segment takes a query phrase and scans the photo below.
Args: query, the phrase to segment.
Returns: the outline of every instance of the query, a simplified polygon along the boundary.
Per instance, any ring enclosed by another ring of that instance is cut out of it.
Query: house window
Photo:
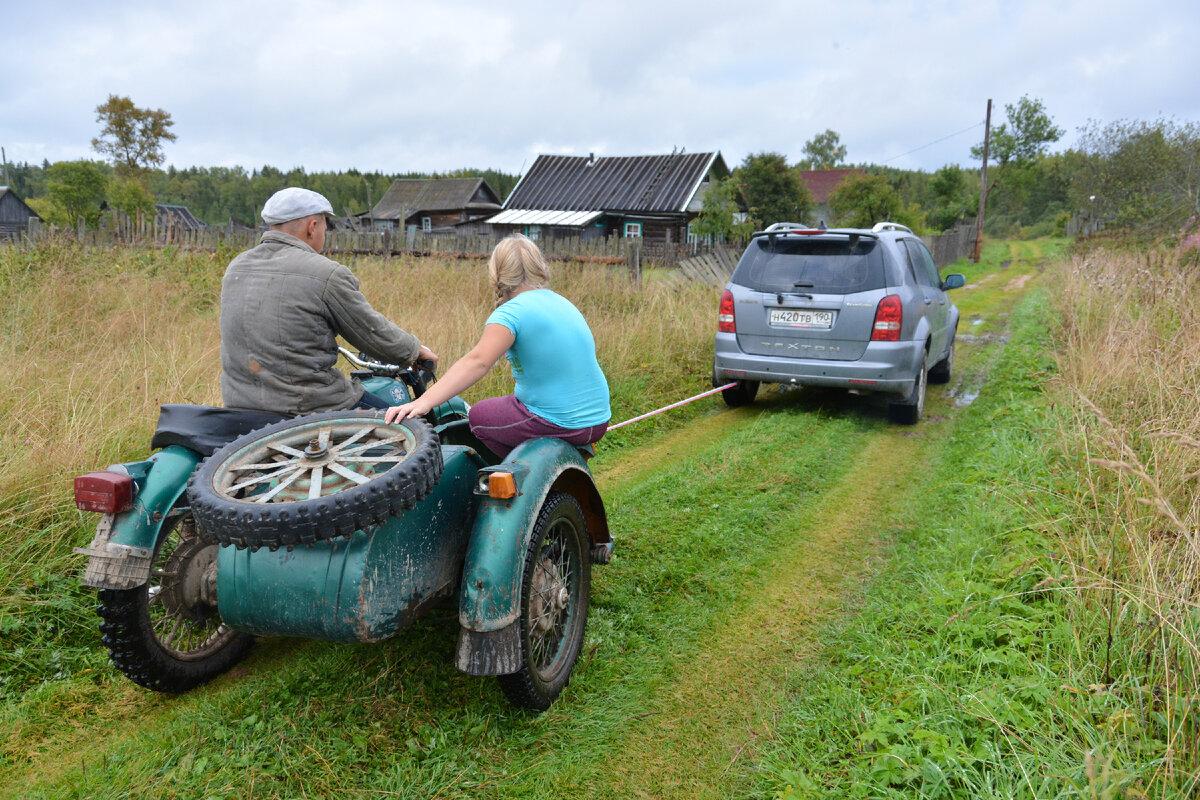
[[[532,241],[538,241],[540,237],[541,225],[526,225],[525,235]]]
[[[624,237],[629,238],[638,238],[642,237],[642,223],[638,222],[626,222],[624,225]]]
[[[430,217],[421,217],[421,223],[422,231],[426,233],[431,232],[432,226]]]

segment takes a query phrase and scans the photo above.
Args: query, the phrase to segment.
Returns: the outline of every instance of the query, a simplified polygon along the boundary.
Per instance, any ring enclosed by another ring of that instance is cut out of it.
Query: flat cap
[[[297,187],[288,187],[273,194],[264,204],[261,214],[263,221],[269,225],[279,224],[316,214],[323,214],[328,218],[334,218],[333,210],[329,201],[322,195],[313,191]]]

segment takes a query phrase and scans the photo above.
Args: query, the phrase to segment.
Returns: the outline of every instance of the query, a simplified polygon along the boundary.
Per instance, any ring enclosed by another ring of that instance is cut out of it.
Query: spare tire
[[[316,414],[274,423],[235,440],[204,460],[189,481],[188,496],[202,538],[242,549],[293,547],[344,537],[411,508],[431,491],[442,473],[443,465],[439,437],[428,423],[418,418],[387,425],[379,411],[346,410]]]

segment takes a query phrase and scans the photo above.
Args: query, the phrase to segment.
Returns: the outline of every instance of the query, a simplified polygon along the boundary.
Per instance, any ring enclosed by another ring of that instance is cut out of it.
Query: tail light
[[[77,507],[84,511],[115,514],[132,508],[134,481],[129,475],[108,471],[99,471],[76,477],[74,481],[74,496]]]
[[[718,331],[724,333],[736,333],[736,329],[734,307],[734,300],[731,291],[725,290],[722,295],[720,300],[718,316]]]
[[[899,341],[903,317],[903,312],[900,297],[896,295],[888,295],[879,302],[876,310],[871,338],[871,341]]]

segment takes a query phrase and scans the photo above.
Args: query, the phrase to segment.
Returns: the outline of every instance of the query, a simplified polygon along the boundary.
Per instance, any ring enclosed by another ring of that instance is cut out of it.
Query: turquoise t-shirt
[[[515,383],[515,396],[533,413],[553,424],[568,429],[581,429],[607,422],[611,417],[608,383],[597,361],[594,339],[584,317],[570,301],[548,289],[535,289],[522,292],[493,311],[485,323],[503,325],[513,333],[515,341],[507,352]]]

